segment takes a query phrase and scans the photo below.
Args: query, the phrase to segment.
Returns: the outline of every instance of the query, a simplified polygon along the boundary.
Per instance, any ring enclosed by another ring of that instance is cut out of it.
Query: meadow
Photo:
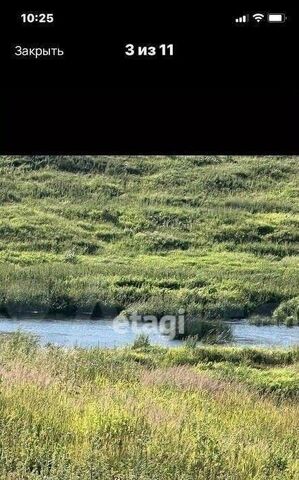
[[[143,338],[137,338],[134,345],[121,349],[65,349],[51,345],[40,347],[34,337],[17,333],[0,337],[0,479],[9,480],[191,480],[298,480],[299,473],[299,349],[287,350],[209,346],[196,347],[187,343],[178,348],[153,347]]]
[[[87,312],[94,316],[113,316],[121,311],[155,315],[174,314],[182,307],[190,317],[209,320],[240,318],[268,315],[272,322],[299,324],[299,271],[298,267],[299,235],[299,165],[297,157],[224,157],[220,156],[168,157],[68,157],[64,156],[16,157],[1,156],[0,161],[0,312],[8,317],[34,311],[75,316]]]

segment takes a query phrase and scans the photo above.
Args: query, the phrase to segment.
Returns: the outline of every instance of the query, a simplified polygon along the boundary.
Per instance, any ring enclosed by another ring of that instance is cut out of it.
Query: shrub
[[[289,326],[294,325],[299,325],[299,297],[295,297],[295,298],[282,302],[274,312],[273,315],[274,318],[277,323],[285,323],[289,325]]]
[[[177,333],[176,338],[178,339],[195,338],[199,341],[207,343],[224,343],[232,339],[231,327],[223,322],[217,321],[207,321],[200,319],[187,317],[185,321],[185,326],[184,333]]]
[[[132,346],[132,349],[147,349],[150,345],[149,336],[143,332],[136,337]]]

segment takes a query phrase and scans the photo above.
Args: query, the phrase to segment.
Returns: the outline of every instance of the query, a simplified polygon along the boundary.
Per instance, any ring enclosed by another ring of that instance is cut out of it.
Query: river
[[[166,336],[161,334],[158,329],[149,324],[129,325],[125,325],[117,329],[111,319],[92,320],[84,318],[72,320],[73,319],[42,319],[30,317],[26,317],[21,319],[12,319],[0,318],[0,332],[7,333],[17,331],[27,332],[38,336],[41,344],[53,343],[57,345],[71,347],[71,346],[92,347],[98,346],[110,348],[132,344],[137,335],[143,332],[149,335],[150,343],[168,346],[178,346],[182,342],[178,340],[171,340]],[[237,345],[281,346],[282,347],[299,345],[299,326],[291,327],[273,325],[267,326],[258,326],[250,325],[244,321],[238,321],[236,322],[230,322],[233,336],[233,343]]]

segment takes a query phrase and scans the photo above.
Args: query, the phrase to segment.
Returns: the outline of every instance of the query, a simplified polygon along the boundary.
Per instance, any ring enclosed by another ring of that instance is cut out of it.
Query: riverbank
[[[152,346],[139,339],[131,348],[115,349],[64,349],[51,346],[40,348],[33,338],[18,333],[0,338],[1,414],[0,444],[1,448],[0,476],[9,479],[35,480],[45,478],[53,480],[85,479],[160,480],[214,480],[219,478],[273,480],[294,480],[298,478],[299,412],[298,408],[299,380],[298,374],[299,356],[298,349],[265,349],[206,346],[195,349],[191,344],[174,349]]]
[[[210,320],[242,318],[258,315],[273,316],[275,322],[298,325],[299,280],[298,257],[298,191],[299,163],[297,157],[226,157],[222,156],[170,157],[0,157],[0,312],[10,317],[30,311],[78,316],[87,311],[100,318],[114,316],[123,310],[160,317],[166,314],[176,315],[182,307],[188,315]]]

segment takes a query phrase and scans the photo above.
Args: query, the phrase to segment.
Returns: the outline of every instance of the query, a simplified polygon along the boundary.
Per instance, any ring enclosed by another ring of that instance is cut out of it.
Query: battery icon
[[[286,19],[286,17],[284,13],[278,13],[280,14],[274,13],[269,13],[268,16],[268,22],[271,23],[284,23]]]

